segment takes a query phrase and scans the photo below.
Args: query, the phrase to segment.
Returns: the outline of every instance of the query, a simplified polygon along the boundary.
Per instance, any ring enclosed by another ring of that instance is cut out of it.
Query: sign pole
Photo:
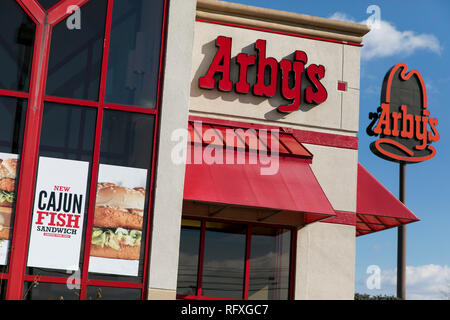
[[[406,225],[402,225],[398,227],[398,241],[397,264],[397,296],[399,299],[406,300]],[[399,200],[404,204],[406,204],[406,164],[402,161],[399,166],[400,167],[399,182]]]

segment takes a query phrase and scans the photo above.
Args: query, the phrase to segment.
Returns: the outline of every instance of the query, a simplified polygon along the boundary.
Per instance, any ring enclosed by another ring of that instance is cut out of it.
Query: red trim
[[[302,143],[309,144],[325,146],[330,147],[341,148],[345,149],[358,150],[358,139],[357,137],[342,135],[310,131],[300,130],[293,130],[293,134],[296,139]]]
[[[54,97],[50,96],[46,96],[44,99],[45,102],[59,103],[63,104],[67,104],[80,106],[95,107],[95,109],[98,105],[98,102],[84,100],[80,100],[68,98]]]
[[[46,15],[44,10],[36,1],[32,0],[16,0],[17,2],[24,10],[33,20],[35,23],[39,25],[44,24],[45,18]]]
[[[39,145],[43,108],[43,102],[46,80],[46,74],[51,35],[51,26],[38,25],[37,28],[30,89],[30,95],[25,126],[24,137],[33,137],[33,139],[24,139],[19,176],[17,198],[22,200],[16,203],[16,209],[14,225],[14,230],[20,230],[24,232],[14,232],[11,245],[10,278],[7,289],[6,298],[10,300],[17,300],[22,298],[23,282],[27,259],[27,255],[30,229],[29,226],[33,209],[33,198],[36,179]]]
[[[251,242],[252,226],[250,223],[247,227],[246,244],[245,260],[244,283],[244,294],[243,296],[244,300],[248,300],[248,296],[250,271],[250,262]]]
[[[201,22],[221,25],[225,26],[234,27],[258,31],[289,36],[308,39],[322,41],[336,43],[360,47],[364,46],[362,44],[344,41],[330,39],[310,36],[296,34],[287,32],[271,30],[262,28],[246,26],[237,24],[221,22],[202,19],[197,18],[196,20],[197,22]]]
[[[114,281],[94,280],[88,280],[87,285],[88,286],[110,287],[126,288],[137,289],[142,289],[144,285],[140,282],[122,282]]]
[[[38,278],[39,283],[50,283],[63,284],[67,284],[70,280],[72,284],[80,284],[81,282],[80,278],[76,278],[69,280],[67,279],[69,278],[53,277],[48,276],[32,275],[25,275],[24,280],[29,282],[36,281]]]
[[[214,124],[235,127],[244,128],[274,130],[278,129],[281,132],[289,132],[301,143],[348,149],[358,150],[358,138],[351,136],[327,133],[318,132],[279,127],[271,125],[250,123],[242,122],[238,121],[204,117],[196,116],[189,116],[189,121],[199,121],[208,124]]]
[[[95,138],[90,186],[88,213],[87,221],[85,231],[84,256],[83,259],[82,284],[80,294],[80,299],[82,300],[86,299],[87,285],[89,271],[90,253],[92,232],[94,216],[99,166],[99,164],[103,120],[104,106],[104,100],[106,88],[107,66],[108,66],[109,50],[111,27],[113,4],[113,0],[109,0],[107,4],[107,10],[105,32],[102,61],[101,77],[100,81],[99,96],[99,101],[96,126]]]
[[[24,98],[29,98],[29,94],[26,92],[21,92],[5,90],[0,90],[0,95],[3,96],[11,97]]]
[[[135,113],[150,114],[156,115],[157,113],[157,109],[147,108],[138,107],[121,105],[105,103],[104,106],[105,109],[109,109],[114,110],[131,112]]]
[[[338,211],[334,211],[336,212],[336,216],[335,217],[331,217],[322,221],[322,222],[326,223],[337,224],[347,225],[354,226],[356,225],[356,213],[352,212]]]
[[[48,24],[53,26],[57,24],[70,15],[67,11],[67,10],[70,6],[74,6],[81,7],[86,4],[89,0],[67,0],[60,2],[56,5],[48,10],[47,21]]]

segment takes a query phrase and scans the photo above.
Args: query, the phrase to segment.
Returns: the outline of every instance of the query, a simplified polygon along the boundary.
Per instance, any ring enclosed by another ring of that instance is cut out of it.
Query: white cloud
[[[437,54],[441,54],[442,48],[438,38],[431,34],[418,34],[411,30],[402,31],[398,30],[393,24],[387,21],[380,20],[364,38],[363,42],[364,46],[362,50],[362,59],[367,60],[397,55],[408,56],[419,50],[427,50]],[[357,22],[353,18],[344,13],[336,12],[329,19],[333,19],[351,22]],[[368,24],[368,19],[358,23],[364,24]]]
[[[445,266],[430,264],[429,265],[415,266],[407,266],[406,271],[406,291],[407,299],[418,300],[435,300],[450,299],[450,267],[446,265]],[[390,288],[390,292],[396,292],[397,274],[396,269],[390,270],[382,270],[381,275],[381,288],[385,290]]]

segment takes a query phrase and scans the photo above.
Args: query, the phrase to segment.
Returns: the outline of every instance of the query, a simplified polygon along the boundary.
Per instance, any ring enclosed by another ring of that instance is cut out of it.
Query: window
[[[80,28],[68,28],[68,2],[56,0],[1,0],[0,5],[0,24],[3,31],[0,37],[0,142],[0,166],[13,161],[16,175],[8,175],[9,190],[0,189],[0,299],[54,300],[141,299],[146,296],[150,221],[152,210],[153,169],[155,165],[160,89],[167,0],[87,0],[80,7]],[[102,197],[112,187],[135,196],[134,204],[113,205]],[[126,223],[117,223],[117,211],[127,215]],[[2,200],[9,203],[7,209],[1,209]],[[20,225],[20,230],[14,230],[13,225]]]
[[[295,231],[281,227],[208,220],[183,219],[181,229],[179,263],[177,297],[187,299],[217,298],[238,299],[277,300],[286,300],[292,297],[293,282],[292,253]]]

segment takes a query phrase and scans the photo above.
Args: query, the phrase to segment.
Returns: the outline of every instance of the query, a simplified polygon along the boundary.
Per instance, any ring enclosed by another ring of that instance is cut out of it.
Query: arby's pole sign
[[[298,110],[302,102],[314,105],[320,104],[326,101],[328,97],[327,91],[321,81],[325,76],[326,71],[324,65],[310,64],[307,68],[308,57],[305,51],[295,50],[292,61],[288,59],[283,59],[279,62],[274,57],[267,57],[266,53],[267,45],[265,40],[257,40],[254,46],[255,54],[251,55],[244,53],[239,53],[235,59],[239,72],[237,81],[233,82],[231,78],[232,48],[232,38],[219,35],[216,39],[217,51],[205,75],[199,79],[199,86],[203,89],[217,89],[224,92],[234,91],[240,94],[247,94],[251,92],[254,96],[270,98],[274,97],[280,87],[280,95],[288,102],[277,107],[279,112],[290,113]],[[256,68],[256,79],[248,79],[249,68]],[[278,85],[281,78],[281,86]]]
[[[367,129],[367,133],[372,136],[378,136],[377,140],[371,143],[370,148],[375,155],[387,160],[399,163],[399,199],[404,205],[406,202],[406,164],[423,162],[432,158],[436,155],[436,149],[430,144],[441,140],[437,128],[438,120],[432,117],[427,104],[427,97],[425,84],[421,75],[417,70],[408,71],[408,67],[403,63],[399,63],[390,69],[384,78],[381,95],[381,104],[376,113],[370,113],[369,118],[373,119]],[[406,299],[406,226],[401,224],[398,228],[397,273],[397,296],[401,299]]]
[[[427,104],[426,88],[422,77],[416,69],[409,72],[405,63],[399,63],[389,70],[384,79],[381,96],[381,105],[376,113],[369,113],[372,121],[367,130],[369,135],[380,137],[370,147],[373,153],[386,160],[403,163],[416,163],[431,159],[436,155],[436,149],[430,144],[439,141],[440,137],[437,128],[438,120],[432,117]]]

